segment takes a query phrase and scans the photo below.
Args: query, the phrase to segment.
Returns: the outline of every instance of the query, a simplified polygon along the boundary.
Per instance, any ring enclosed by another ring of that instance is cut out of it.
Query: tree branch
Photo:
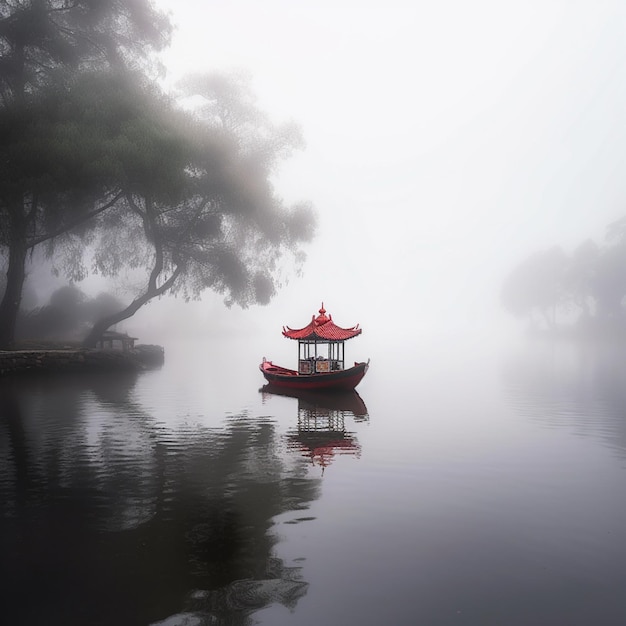
[[[33,239],[26,247],[31,248],[41,243],[54,238],[71,230],[77,226],[95,217],[110,208],[123,196],[123,192],[118,192],[111,200],[102,206],[95,210],[87,213],[66,224],[63,225],[51,232]]]
[[[151,287],[149,283],[147,290],[141,295],[133,300],[126,308],[119,312],[101,319],[95,324],[83,343],[86,348],[93,348],[104,332],[113,325],[131,317],[143,306],[152,299],[161,295],[168,291],[174,284],[182,272],[182,266],[177,266],[171,276],[159,287]]]

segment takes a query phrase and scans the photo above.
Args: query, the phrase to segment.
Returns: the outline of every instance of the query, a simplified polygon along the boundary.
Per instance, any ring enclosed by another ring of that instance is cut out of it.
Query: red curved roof
[[[362,331],[357,325],[349,328],[343,328],[336,325],[333,321],[331,315],[327,316],[323,303],[318,316],[313,315],[310,323],[302,329],[293,329],[289,327],[283,327],[283,335],[288,338],[298,340],[340,341],[349,339],[359,335]]]

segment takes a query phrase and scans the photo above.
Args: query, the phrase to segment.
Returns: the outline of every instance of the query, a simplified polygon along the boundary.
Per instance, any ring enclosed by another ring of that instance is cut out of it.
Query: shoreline
[[[35,373],[57,373],[140,371],[162,366],[164,359],[164,347],[153,345],[138,345],[134,349],[126,351],[118,350],[101,350],[76,348],[62,349],[20,349],[9,351],[0,351],[0,377],[15,375],[25,375]]]

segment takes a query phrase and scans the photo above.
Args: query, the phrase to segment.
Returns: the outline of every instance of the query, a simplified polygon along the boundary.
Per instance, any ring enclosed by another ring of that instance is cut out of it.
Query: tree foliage
[[[0,5],[0,97],[5,105],[35,94],[43,87],[84,69],[101,70],[111,67],[145,66],[154,60],[152,53],[163,48],[169,41],[172,26],[164,14],[156,10],[150,0],[4,0]]]
[[[279,159],[300,144],[299,133],[285,133],[282,127],[274,127],[252,104],[238,103],[234,113],[228,113],[232,100],[223,103],[218,93],[204,108],[200,116],[171,110],[154,110],[154,117],[146,121],[151,131],[143,134],[142,154],[139,163],[150,164],[144,176],[136,170],[131,178],[139,183],[127,187],[123,201],[105,216],[106,227],[100,230],[94,261],[95,270],[106,276],[115,276],[125,269],[149,268],[149,272],[141,289],[126,309],[101,321],[86,340],[86,345],[93,345],[103,330],[135,313],[146,302],[167,292],[181,295],[186,299],[197,298],[206,288],[224,294],[227,304],[267,303],[280,283],[281,261],[287,254],[296,265],[304,259],[300,244],[309,241],[314,234],[315,218],[311,207],[305,204],[288,207],[273,190],[271,174]],[[247,122],[239,124],[233,121],[244,118]],[[162,167],[164,176],[156,175]]]

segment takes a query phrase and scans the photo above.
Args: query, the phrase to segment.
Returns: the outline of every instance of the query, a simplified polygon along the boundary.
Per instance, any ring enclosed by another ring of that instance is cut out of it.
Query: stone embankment
[[[59,372],[134,371],[146,369],[161,365],[164,360],[164,351],[161,346],[149,345],[140,345],[129,351],[113,350],[88,350],[84,349],[30,350],[0,351],[0,376],[15,374],[43,372]]]

